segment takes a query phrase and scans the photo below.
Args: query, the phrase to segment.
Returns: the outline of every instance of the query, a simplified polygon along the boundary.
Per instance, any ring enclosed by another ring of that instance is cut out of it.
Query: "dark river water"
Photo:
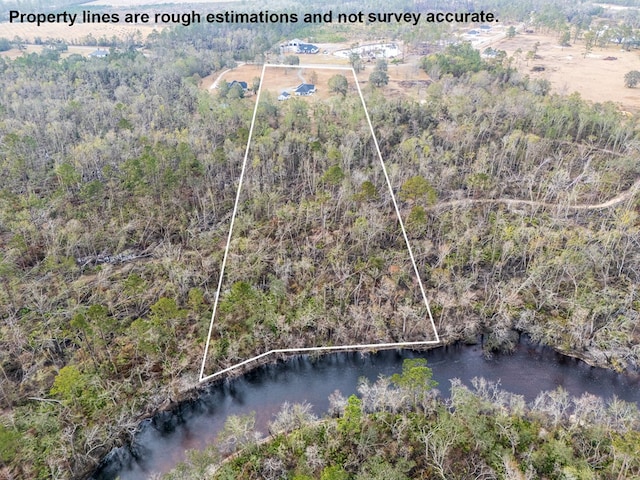
[[[166,472],[185,459],[185,449],[200,449],[213,442],[228,416],[255,412],[257,430],[266,434],[268,424],[284,402],[295,403],[307,402],[313,405],[316,414],[321,415],[329,408],[328,396],[338,389],[345,397],[356,392],[359,378],[364,377],[374,381],[381,375],[389,376],[401,372],[403,359],[419,357],[426,358],[443,396],[448,396],[451,378],[459,378],[468,386],[473,377],[482,377],[494,381],[499,381],[503,389],[522,395],[530,402],[543,390],[552,390],[560,386],[576,397],[586,392],[606,398],[614,397],[640,404],[640,379],[589,366],[578,360],[560,355],[549,349],[522,342],[513,355],[498,355],[489,360],[484,358],[481,345],[459,345],[439,348],[424,352],[405,350],[384,351],[372,354],[350,353],[335,353],[316,358],[300,356],[281,363],[259,367],[241,377],[209,386],[196,400],[182,403],[176,410],[162,413],[142,423],[132,445],[116,449],[109,454],[92,478],[96,480],[134,480],[147,479],[155,472]]]

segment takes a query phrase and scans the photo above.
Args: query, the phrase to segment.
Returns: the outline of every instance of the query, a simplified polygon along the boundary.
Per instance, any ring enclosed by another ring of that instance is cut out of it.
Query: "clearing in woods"
[[[557,35],[536,33],[520,33],[511,39],[503,38],[490,45],[497,50],[504,50],[510,56],[514,57],[514,66],[523,74],[530,75],[531,79],[540,78],[548,79],[551,84],[552,92],[568,96],[577,91],[582,98],[597,103],[611,101],[619,105],[622,110],[635,111],[640,110],[640,97],[637,89],[626,88],[624,84],[624,75],[631,70],[638,70],[638,51],[626,51],[617,46],[595,47],[589,52],[585,51],[584,41],[580,40],[576,43],[565,47],[558,45]],[[536,59],[527,59],[527,53],[536,50]],[[482,50],[488,45],[483,45]]]

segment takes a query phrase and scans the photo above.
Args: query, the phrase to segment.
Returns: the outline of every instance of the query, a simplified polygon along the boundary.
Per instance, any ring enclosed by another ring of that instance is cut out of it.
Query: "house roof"
[[[303,83],[298,86],[293,92],[299,95],[304,95],[309,94],[315,92],[316,89],[314,84],[307,84]]]
[[[301,53],[317,53],[319,50],[319,48],[313,44],[299,43],[298,46],[298,51]]]
[[[97,49],[89,54],[89,56],[94,57],[105,57],[109,55],[109,52],[106,50],[101,49]]]
[[[248,86],[247,82],[233,80],[233,81],[228,83],[228,86],[231,87],[235,86],[236,84],[241,86],[240,87],[244,90],[247,90]]]

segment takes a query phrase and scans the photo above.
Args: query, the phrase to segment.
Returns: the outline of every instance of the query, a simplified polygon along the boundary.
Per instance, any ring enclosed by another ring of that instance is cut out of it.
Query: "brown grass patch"
[[[228,69],[221,72],[215,72],[208,76],[202,79],[202,87],[207,88],[211,88],[215,82],[221,82],[223,81],[230,82],[234,80],[239,81],[245,81],[250,88],[255,77],[261,77],[262,65],[254,64],[242,64],[234,68]]]
[[[34,43],[36,36],[43,40],[52,39],[60,39],[70,42],[77,42],[90,34],[97,39],[103,36],[110,39],[114,36],[121,39],[136,35],[138,30],[143,40],[154,30],[158,31],[162,30],[163,26],[136,24],[131,25],[120,23],[110,24],[106,23],[96,24],[89,24],[77,23],[70,27],[65,24],[59,24],[55,23],[38,26],[33,24],[21,23],[11,23],[5,22],[0,24],[0,36],[11,39],[17,36],[21,38],[28,43]]]
[[[347,79],[350,86],[354,87],[355,83],[351,71],[347,69],[343,70],[323,68],[321,64],[316,67],[297,66],[285,67],[277,66],[271,67],[267,66],[263,80],[262,89],[269,92],[275,97],[284,91],[288,91],[293,97],[293,90],[302,83],[315,83],[317,92],[309,97],[298,97],[307,99],[308,101],[323,100],[336,95],[329,90],[328,82],[331,77],[337,74],[343,74]],[[222,82],[230,82],[234,80],[247,82],[250,88],[254,78],[262,75],[262,65],[250,64],[244,64],[234,68],[208,76],[203,79],[201,86],[210,90],[215,95],[216,89],[212,88],[214,84],[218,85]],[[250,94],[245,97],[254,101],[256,96]],[[314,61],[317,56],[313,56]],[[315,82],[313,80],[315,73]]]
[[[617,45],[604,48],[595,47],[591,53],[585,56],[584,42],[580,41],[569,47],[559,47],[556,35],[547,35],[538,33],[530,34],[522,33],[511,39],[505,39],[495,42],[493,48],[504,50],[511,56],[519,49],[523,52],[513,64],[519,71],[533,78],[544,78],[550,81],[553,93],[568,94],[578,92],[582,98],[594,102],[612,101],[620,105],[623,110],[636,111],[640,109],[640,97],[638,90],[626,88],[624,84],[624,76],[628,71],[640,69],[637,51],[622,51]],[[527,52],[532,50],[535,42],[541,42],[536,54],[541,58],[527,61],[526,56]],[[544,71],[532,72],[534,66],[544,67]],[[616,60],[603,60],[607,57],[616,57]]]
[[[311,101],[318,99],[321,100],[337,95],[329,90],[328,80],[335,75],[341,74],[345,76],[350,85],[354,84],[353,76],[350,70],[340,70],[311,67],[296,67],[286,68],[276,67],[274,68],[267,68],[263,81],[263,89],[270,92],[277,97],[282,91],[288,91],[292,96],[295,88],[302,83],[315,83],[317,92],[309,97],[300,97],[309,99]]]
[[[420,57],[417,55],[406,56],[403,63],[394,64],[388,61],[388,65],[389,85],[382,87],[386,97],[394,97],[407,96],[417,100],[421,100],[426,98],[426,89],[431,78],[419,67]],[[365,69],[358,74],[358,80],[362,89],[369,85],[369,77],[375,67],[375,61],[365,63]]]

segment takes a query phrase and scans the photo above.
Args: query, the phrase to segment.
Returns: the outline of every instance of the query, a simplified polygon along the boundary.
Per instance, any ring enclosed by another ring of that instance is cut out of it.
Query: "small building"
[[[248,89],[248,85],[247,83],[248,82],[232,80],[234,81],[228,82],[228,87],[231,88],[235,86],[235,85],[239,85],[242,89],[242,90],[246,92]]]
[[[302,54],[316,54],[319,52],[319,48],[316,46],[312,44],[302,43],[297,44],[297,48],[296,52]]]
[[[290,52],[300,54],[315,54],[319,53],[319,47],[312,44],[306,43],[298,39],[294,39],[280,45],[280,52],[283,53]]]
[[[109,54],[110,53],[106,50],[105,50],[98,48],[98,49],[94,51],[89,54],[89,57],[96,58],[104,58],[108,56]]]
[[[303,83],[296,87],[294,91],[294,94],[298,96],[309,96],[316,92],[316,89],[314,84],[309,84]]]
[[[284,101],[288,100],[291,96],[288,92],[284,91],[277,97],[278,101]]]

